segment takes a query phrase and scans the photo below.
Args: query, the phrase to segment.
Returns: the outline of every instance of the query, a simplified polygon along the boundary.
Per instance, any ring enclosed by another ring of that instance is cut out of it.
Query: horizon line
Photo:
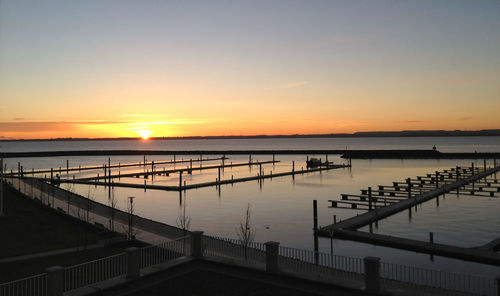
[[[202,139],[230,139],[253,138],[293,138],[338,137],[404,137],[447,136],[500,136],[500,129],[483,129],[479,130],[412,130],[390,131],[373,131],[346,133],[300,134],[274,134],[268,135],[264,134],[258,135],[227,135],[205,136],[177,136],[155,137],[151,137],[145,140],[177,140]],[[87,140],[91,141],[100,140],[144,140],[140,137],[110,137],[88,138],[75,138],[71,137],[51,138],[42,138],[26,139],[22,138],[14,139],[0,138],[0,142],[19,141],[83,141]]]

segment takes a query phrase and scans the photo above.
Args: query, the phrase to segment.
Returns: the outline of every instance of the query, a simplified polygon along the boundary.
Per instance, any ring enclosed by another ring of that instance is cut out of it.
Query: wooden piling
[[[315,232],[318,228],[318,223],[317,200],[313,200],[313,229]]]
[[[369,211],[372,211],[372,188],[370,187],[368,187],[368,197],[369,207]]]

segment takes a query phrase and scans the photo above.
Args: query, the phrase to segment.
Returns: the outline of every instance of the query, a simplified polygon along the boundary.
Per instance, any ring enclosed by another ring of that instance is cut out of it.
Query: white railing
[[[18,296],[43,296],[47,295],[47,274],[42,274],[33,276],[13,281],[6,283],[0,284],[0,296],[9,296],[13,295]]]
[[[164,263],[177,258],[189,255],[191,248],[191,236],[187,236],[155,245],[145,247],[140,249],[140,255],[141,269],[147,267]]]
[[[240,240],[219,237],[211,236],[202,236],[202,245],[204,249],[204,254],[209,256],[245,261],[248,263],[261,264],[265,264],[265,247],[264,243],[250,242],[246,244]]]
[[[470,293],[476,295],[487,295],[496,296],[494,279],[472,275],[449,272],[402,265],[382,262],[380,267],[382,284],[391,287],[397,286],[399,281],[405,285],[414,285],[419,290],[425,290],[425,288],[438,288],[448,290],[452,290]]]
[[[96,260],[64,268],[64,291],[69,291],[88,285],[125,275],[127,271],[127,258],[126,253],[121,253],[119,254]]]

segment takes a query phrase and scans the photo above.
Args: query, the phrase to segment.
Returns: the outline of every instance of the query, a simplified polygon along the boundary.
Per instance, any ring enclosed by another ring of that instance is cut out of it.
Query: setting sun
[[[149,139],[149,138],[152,133],[151,131],[147,130],[143,130],[139,131],[139,133],[142,139],[145,140]]]

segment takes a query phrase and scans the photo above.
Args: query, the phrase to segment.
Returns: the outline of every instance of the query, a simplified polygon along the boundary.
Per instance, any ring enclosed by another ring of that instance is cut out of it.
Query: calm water
[[[392,182],[460,165],[471,165],[469,160],[354,160],[352,169],[339,169],[326,172],[267,179],[261,184],[256,181],[223,186],[218,190],[213,187],[190,190],[184,193],[134,189],[116,188],[115,193],[119,200],[118,207],[126,210],[126,198],[134,195],[137,215],[175,225],[181,209],[181,198],[186,207],[186,211],[192,220],[190,229],[204,231],[209,234],[236,238],[236,229],[250,203],[252,223],[256,230],[256,241],[278,240],[282,245],[308,249],[313,249],[312,222],[312,200],[318,200],[320,225],[331,224],[334,214],[339,219],[346,219],[363,211],[330,209],[328,200],[339,197],[341,193],[359,193],[360,189]],[[0,151],[27,151],[133,149],[217,150],[223,149],[346,149],[430,149],[434,144],[442,152],[500,152],[500,137],[452,137],[440,138],[430,137],[426,138],[367,138],[269,139],[220,140],[93,141],[0,142]],[[436,242],[468,247],[481,245],[500,236],[500,199],[450,195],[440,198],[439,208],[434,200],[420,205],[410,220],[406,211],[380,221],[373,232],[417,239],[427,240],[429,231],[433,231]],[[499,274],[500,268],[468,263],[457,260],[435,257],[433,261],[426,255],[347,241],[334,240],[333,245],[335,253],[357,257],[378,256],[389,262],[486,275]],[[71,166],[107,163],[107,157],[44,158],[7,159],[7,167],[15,169],[19,160],[26,169],[36,168],[65,167],[67,158]],[[305,155],[287,155],[276,157],[280,164],[263,166],[265,173],[291,170],[293,160],[298,170],[305,165]],[[82,195],[92,194],[96,200],[106,204],[108,193],[104,188],[78,185],[75,190]],[[222,179],[250,176],[258,174],[258,167],[238,167],[224,170]],[[182,178],[189,184],[216,180],[217,170],[197,172]],[[178,173],[170,176],[147,179],[148,183],[166,185],[178,185]],[[138,162],[143,160],[142,156],[111,157],[112,163]],[[226,163],[248,162],[248,156],[230,156]],[[330,252],[330,239],[320,239],[320,251]],[[170,160],[171,156],[147,156],[148,160]],[[134,182],[143,183],[145,179],[121,178],[120,182]],[[254,156],[253,160],[271,160],[271,156]],[[328,156],[335,164],[344,162],[337,156]],[[121,169],[121,173],[137,171],[138,168]],[[84,172],[76,176],[94,175],[98,172]],[[184,156],[186,160],[199,156]],[[205,164],[219,164],[219,160]],[[475,163],[482,166],[482,160]]]

